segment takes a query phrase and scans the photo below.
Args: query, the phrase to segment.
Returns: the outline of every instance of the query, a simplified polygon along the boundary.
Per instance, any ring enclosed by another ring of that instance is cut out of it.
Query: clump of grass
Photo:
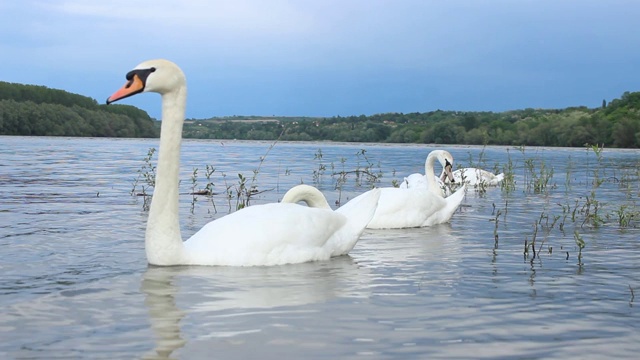
[[[143,211],[148,211],[151,201],[152,193],[148,191],[151,190],[155,187],[156,173],[156,166],[151,162],[156,151],[154,147],[148,149],[147,154],[144,159],[144,164],[137,171],[137,176],[134,180],[131,192],[130,192],[132,196],[143,196]],[[139,186],[140,190],[138,192],[137,190]]]
[[[507,158],[508,156],[507,164],[503,167],[502,171],[504,174],[503,180],[500,185],[502,190],[508,194],[514,191],[516,186],[515,179],[514,165],[508,148],[507,151]]]
[[[536,194],[547,193],[550,181],[553,176],[554,170],[552,166],[550,169],[542,159],[539,164],[539,168],[537,168],[534,159],[525,159],[525,168],[527,171],[526,184],[526,188],[527,192],[532,192]]]
[[[206,196],[210,199],[214,209],[214,213],[218,213],[213,198],[213,190],[214,184],[211,179],[211,177],[215,171],[214,167],[210,165],[205,165],[205,172],[206,184],[204,188],[200,189],[198,186],[198,168],[194,168],[191,177],[191,190],[189,194],[192,196],[191,206],[190,210],[193,215],[195,207],[198,200],[198,196]]]
[[[347,170],[346,165],[347,159],[343,157],[340,160],[340,171],[336,171],[336,167],[332,161],[331,168],[332,172],[331,176],[335,183],[334,187],[338,192],[338,199],[335,204],[340,205],[341,201],[343,188],[347,183],[352,174],[354,177],[354,184],[356,187],[360,187],[364,185],[371,187],[380,182],[383,175],[380,165],[380,163],[374,164],[366,154],[366,149],[361,149],[355,154],[356,158],[356,167],[352,170]]]
[[[231,213],[231,203],[234,198],[236,203],[234,204],[235,210],[239,210],[248,206],[250,206],[252,198],[257,195],[273,189],[263,190],[259,190],[258,185],[258,175],[260,174],[260,170],[264,162],[268,155],[278,142],[279,138],[270,145],[264,155],[260,157],[258,165],[252,172],[252,176],[250,180],[242,174],[238,172],[238,181],[233,185],[228,185],[225,180],[227,199],[229,206],[229,210]]]
[[[640,216],[640,212],[636,211],[635,206],[633,206],[626,204],[621,204],[618,209],[613,210],[611,217],[615,218],[618,224],[621,228],[634,227],[636,221]]]

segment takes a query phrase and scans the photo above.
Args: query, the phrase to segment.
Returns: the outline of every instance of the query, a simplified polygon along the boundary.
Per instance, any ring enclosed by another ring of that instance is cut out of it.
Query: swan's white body
[[[481,185],[488,186],[498,186],[504,177],[504,173],[497,174],[497,175],[485,170],[478,168],[464,168],[456,170],[452,173],[456,183],[464,183],[473,186]]]
[[[311,208],[295,204],[271,204],[251,206],[208,223],[184,243],[181,236],[178,211],[178,197],[180,146],[186,103],[186,78],[177,65],[167,60],[150,60],[142,63],[127,75],[127,84],[107,99],[108,103],[142,92],[156,92],[162,94],[162,121],[155,189],[150,208],[145,239],[145,249],[148,262],[154,265],[221,265],[240,266],[273,265],[323,260],[353,247],[373,214],[380,194],[374,191],[363,195],[353,207],[340,213],[327,209]]]
[[[453,157],[447,152],[448,156],[437,156],[436,158],[442,166],[443,170],[440,178],[435,178],[436,189],[438,190],[441,196],[445,197],[451,195],[451,190],[444,182],[445,177],[450,180],[454,179],[451,172]],[[428,172],[428,161],[425,159],[425,174],[415,173],[405,177],[399,186],[400,189],[416,189],[418,188],[429,189],[429,182],[426,175]],[[435,150],[436,154],[443,150]],[[431,167],[431,171],[433,171],[433,164]]]
[[[426,178],[426,176],[418,173],[414,173],[404,178],[403,182],[400,184],[399,188],[404,189],[414,189],[419,188],[428,189],[428,184]],[[446,197],[450,196],[452,193],[450,186],[439,178],[435,178],[435,180],[441,196]]]
[[[435,150],[430,153],[425,163],[425,175],[427,186],[423,186],[403,189],[397,188],[383,188],[373,219],[368,223],[367,228],[377,229],[423,227],[448,222],[455,211],[463,200],[466,189],[464,185],[457,191],[447,198],[443,197],[436,181],[433,166],[436,159],[444,158],[453,162],[452,156],[444,150]]]

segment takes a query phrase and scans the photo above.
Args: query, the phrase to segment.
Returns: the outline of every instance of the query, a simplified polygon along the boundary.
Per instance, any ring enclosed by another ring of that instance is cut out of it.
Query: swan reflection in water
[[[388,262],[392,265],[397,266],[399,262],[416,261],[428,263],[441,261],[446,258],[449,263],[456,263],[460,261],[461,249],[460,239],[454,226],[449,223],[445,223],[428,227],[400,229],[368,230],[366,239],[361,240],[352,255],[362,266],[366,262]]]
[[[276,322],[280,324],[287,322],[291,315],[303,323],[313,322],[319,307],[311,305],[343,299],[366,299],[383,294],[393,287],[395,294],[406,291],[408,295],[453,287],[462,277],[460,265],[463,255],[460,242],[454,226],[447,223],[425,228],[366,231],[351,255],[336,257],[326,261],[276,266],[250,267],[209,267],[205,266],[149,267],[143,275],[141,290],[146,296],[145,302],[156,339],[156,348],[146,359],[166,359],[179,358],[174,352],[179,349],[186,355],[197,353],[199,348],[210,348],[212,339],[226,339],[232,342],[217,342],[215,346],[221,354],[227,351],[238,354],[226,346],[250,341],[240,337],[261,331],[263,337],[282,337],[287,335],[269,333]],[[305,350],[294,347],[287,347],[290,354]]]
[[[369,287],[366,280],[369,276],[367,270],[362,268],[349,256],[341,256],[328,261],[265,267],[217,267],[195,266],[162,267],[150,266],[143,275],[140,291],[144,292],[152,329],[156,338],[156,347],[152,354],[148,354],[144,359],[170,359],[173,352],[187,345],[192,340],[227,337],[252,331],[262,331],[253,329],[234,332],[219,328],[213,328],[211,320],[198,329],[201,333],[197,339],[190,339],[182,333],[180,322],[187,316],[201,322],[202,318],[220,317],[226,315],[254,314],[262,310],[277,311],[276,308],[298,306],[324,302],[340,297],[364,298],[369,296]],[[245,325],[254,327],[267,324],[258,324],[248,321]]]

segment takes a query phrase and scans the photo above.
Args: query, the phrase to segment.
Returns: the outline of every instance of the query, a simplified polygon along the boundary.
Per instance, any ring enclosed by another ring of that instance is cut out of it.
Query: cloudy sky
[[[640,0],[226,0],[30,0],[0,1],[0,81],[42,85],[92,97],[102,102],[124,83],[124,74],[144,60],[163,57],[177,62],[187,74],[189,90],[187,118],[235,115],[343,116],[392,112],[425,112],[434,110],[493,111],[528,108],[558,108],[583,105],[595,108],[627,91],[640,91]],[[146,93],[123,101],[148,111],[151,116],[159,117],[159,96]]]

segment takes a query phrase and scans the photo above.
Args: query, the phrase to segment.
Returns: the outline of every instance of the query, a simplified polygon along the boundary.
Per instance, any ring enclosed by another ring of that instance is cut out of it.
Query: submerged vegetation
[[[585,144],[601,144],[607,147],[640,148],[640,92],[625,92],[620,98],[607,102],[596,108],[582,106],[563,109],[528,109],[500,112],[446,111],[440,110],[425,112],[325,117],[238,116],[201,119],[189,119],[184,123],[183,138],[261,140],[368,142],[535,146],[556,146],[581,147]],[[96,100],[83,96],[40,86],[0,82],[0,135],[27,135],[121,137],[157,137],[159,133],[159,122],[154,120],[145,112],[132,106],[120,105],[99,105]]]

